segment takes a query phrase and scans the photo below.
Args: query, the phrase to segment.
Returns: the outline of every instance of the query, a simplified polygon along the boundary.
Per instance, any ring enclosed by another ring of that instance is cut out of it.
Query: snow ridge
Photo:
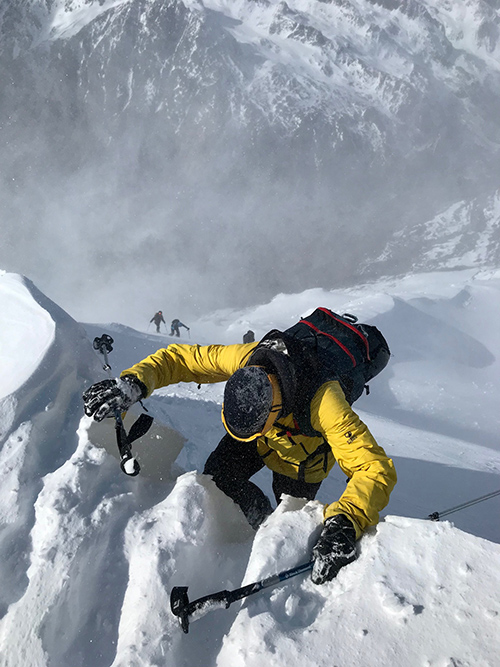
[[[255,534],[236,505],[198,471],[222,434],[220,422],[222,387],[179,385],[158,390],[146,403],[158,426],[164,425],[147,444],[150,449],[176,447],[173,457],[159,458],[135,479],[122,475],[112,441],[113,425],[96,426],[82,414],[81,393],[86,386],[106,375],[90,341],[104,329],[116,338],[111,361],[115,369],[126,367],[152,347],[171,342],[168,337],[148,334],[119,324],[80,326],[29,281],[5,272],[0,275],[0,310],[3,314],[0,342],[31,324],[28,350],[46,325],[46,353],[32,356],[31,373],[22,381],[2,376],[4,398],[0,404],[0,648],[4,667],[36,666],[117,667],[182,664],[192,667],[251,667],[263,664],[300,666],[306,661],[314,667],[369,665],[376,667],[464,665],[471,667],[494,667],[500,650],[498,499],[492,499],[452,515],[455,523],[424,520],[431,511],[441,511],[499,488],[500,470],[498,395],[498,342],[500,279],[496,272],[454,271],[431,274],[417,274],[346,290],[313,290],[295,295],[281,295],[254,310],[221,311],[190,326],[200,344],[216,339],[234,343],[251,323],[258,337],[274,326],[282,328],[321,304],[340,312],[349,311],[381,327],[393,350],[391,365],[374,381],[371,393],[356,404],[358,412],[394,460],[399,478],[385,517],[358,542],[359,558],[328,584],[316,587],[306,573],[223,609],[214,609],[192,622],[189,635],[183,634],[168,605],[172,586],[188,586],[191,600],[222,589],[232,590],[307,561],[322,524],[323,505],[345,489],[345,476],[335,467],[314,502],[287,497]],[[264,470],[255,480],[271,496],[271,479]],[[168,440],[177,429],[182,439]],[[6,387],[18,387],[6,396]]]

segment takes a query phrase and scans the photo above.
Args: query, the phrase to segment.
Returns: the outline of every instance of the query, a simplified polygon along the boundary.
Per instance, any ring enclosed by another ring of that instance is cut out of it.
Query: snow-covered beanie
[[[271,411],[273,400],[273,390],[271,382],[266,372],[262,367],[254,366],[247,366],[236,371],[228,380],[225,387],[223,409],[223,422],[230,435],[240,438],[248,438],[259,433],[265,425]]]

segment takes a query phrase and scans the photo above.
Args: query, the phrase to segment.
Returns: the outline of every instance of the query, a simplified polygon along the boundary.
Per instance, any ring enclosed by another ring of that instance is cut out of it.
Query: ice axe
[[[130,476],[135,476],[139,474],[140,470],[140,466],[138,462],[132,454],[131,443],[145,434],[149,429],[153,421],[152,417],[145,414],[141,414],[131,427],[129,433],[126,432],[120,411],[115,409],[114,415],[117,444],[120,456],[120,467],[123,472]],[[113,350],[112,345],[114,341],[112,337],[105,333],[100,337],[94,338],[93,347],[103,355],[104,359],[103,369],[110,375],[111,367],[109,364],[107,355]]]
[[[234,602],[260,591],[265,588],[274,586],[290,578],[311,570],[313,566],[313,560],[296,567],[268,577],[259,581],[231,591],[225,590],[210,594],[190,602],[187,593],[188,587],[180,586],[174,587],[171,592],[170,601],[172,613],[178,617],[183,633],[188,633],[190,620],[196,620],[213,610],[222,608],[226,609]]]

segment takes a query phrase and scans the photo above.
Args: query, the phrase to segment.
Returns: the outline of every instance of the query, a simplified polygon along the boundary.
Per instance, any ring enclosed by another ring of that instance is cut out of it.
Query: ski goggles
[[[224,412],[224,405],[222,406],[221,417],[224,426],[228,434],[234,439],[241,442],[250,442],[266,434],[271,428],[282,410],[282,396],[278,381],[275,375],[271,374],[266,374],[269,380],[272,388],[272,404],[267,418],[263,426],[255,432],[248,436],[243,436],[234,432],[227,423]]]

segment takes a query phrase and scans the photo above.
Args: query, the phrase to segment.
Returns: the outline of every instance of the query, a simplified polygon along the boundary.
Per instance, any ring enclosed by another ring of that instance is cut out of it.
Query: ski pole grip
[[[120,467],[123,472],[129,476],[135,476],[139,474],[140,470],[140,466],[136,459],[132,455],[131,445],[124,427],[120,412],[116,409],[115,414],[115,429],[118,447],[121,459],[120,463]]]
[[[123,458],[120,463],[120,467],[123,472],[129,476],[137,476],[140,472],[140,465],[134,457],[130,456],[129,458]]]

